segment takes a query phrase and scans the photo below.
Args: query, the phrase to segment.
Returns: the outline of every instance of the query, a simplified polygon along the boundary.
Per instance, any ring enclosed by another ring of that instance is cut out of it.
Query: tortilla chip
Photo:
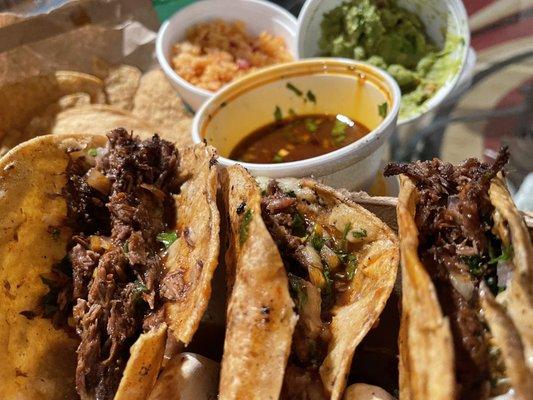
[[[0,88],[0,123],[0,143],[7,139],[17,143],[7,136],[12,132],[23,132],[26,127],[35,116],[45,112],[48,107],[67,95],[75,93],[87,93],[90,97],[92,103],[104,103],[103,83],[100,79],[87,74],[70,71],[59,71],[53,74],[32,77],[20,82],[4,86]]]
[[[130,355],[117,391],[115,395],[114,400],[146,399],[154,386],[162,363],[165,350],[165,344],[167,333],[167,327],[163,323],[161,326],[141,335],[130,349]]]
[[[192,116],[185,108],[183,103],[172,86],[168,81],[162,70],[158,68],[148,72],[141,78],[140,84],[134,100],[133,114],[138,117],[150,121],[156,125],[164,127],[173,132],[178,136],[184,136],[184,143],[186,139],[192,143],[190,128],[190,121],[192,121]]]
[[[133,107],[133,100],[139,86],[139,82],[141,77],[141,71],[135,67],[127,65],[121,65],[111,69],[104,82],[105,84],[105,92],[107,100],[107,103],[117,108],[125,110],[131,110]]]
[[[106,105],[93,104],[91,105],[78,107],[60,112],[56,117],[50,133],[55,134],[84,133],[94,134],[103,132],[107,132],[118,127],[123,127],[142,138],[146,138],[151,137],[154,133],[158,133],[161,137],[175,144],[178,148],[183,147],[183,143],[176,140],[174,135],[161,128],[151,124],[147,121],[135,117],[127,111],[122,110]]]
[[[76,366],[76,349],[78,342],[63,331],[54,329],[50,321],[32,314],[49,288],[41,281],[40,275],[49,273],[53,265],[65,256],[67,242],[72,232],[61,224],[66,213],[66,202],[60,194],[66,180],[65,175],[57,172],[65,169],[69,159],[61,146],[93,147],[105,143],[105,136],[70,136],[39,138],[25,143],[12,151],[0,160],[0,282],[3,294],[0,303],[0,345],[3,350],[0,354],[0,398],[5,399],[23,398],[28,399],[63,399],[76,397],[74,378]],[[50,228],[57,225],[60,234],[52,234]]]
[[[20,21],[24,19],[23,17],[15,14],[9,13],[0,13],[0,28],[7,27],[5,26],[11,25]]]
[[[288,279],[280,254],[261,217],[261,192],[255,181],[243,167],[237,165],[228,168],[225,172],[223,190],[229,214],[230,244],[226,257],[226,266],[232,282],[228,283],[232,288],[227,311],[227,324],[219,392],[220,399],[277,399],[282,387],[285,367],[291,348],[291,343],[297,317],[293,310],[294,304],[288,290]],[[248,209],[251,213],[251,219],[248,226],[248,236],[243,243],[240,234],[243,218]],[[237,210],[241,204],[246,204],[245,211],[240,213]],[[262,311],[266,306],[269,311],[267,316]]]
[[[454,357],[453,341],[448,319],[443,316],[434,286],[418,257],[418,232],[414,219],[418,196],[415,187],[411,181],[401,175],[397,212],[402,262],[402,315],[399,340],[400,356],[400,396],[407,399],[418,400],[432,399],[437,400],[448,400],[454,398],[455,390]]]
[[[214,165],[215,149],[204,145],[196,145],[180,152],[180,179],[187,180],[181,187],[179,194],[175,196],[176,209],[178,209],[176,229],[179,237],[168,250],[167,263],[168,271],[162,283],[168,287],[172,286],[175,294],[174,300],[165,302],[166,320],[176,339],[186,344],[190,342],[208,305],[211,292],[211,281],[218,262],[219,247],[219,228],[220,218],[216,202],[217,184],[217,173]]]
[[[161,69],[157,68],[145,73],[141,78],[139,87],[134,100],[134,113],[144,118],[148,118],[161,125],[170,125],[182,119],[191,117],[191,115],[185,108],[181,100]]]

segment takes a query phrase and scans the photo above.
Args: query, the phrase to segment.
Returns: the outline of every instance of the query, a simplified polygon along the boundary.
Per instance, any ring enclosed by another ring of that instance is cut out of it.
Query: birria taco
[[[40,137],[16,147],[0,160],[0,280],[2,287],[0,330],[0,399],[11,399],[145,399],[152,388],[160,369],[168,333],[185,344],[191,340],[209,300],[211,278],[216,267],[219,248],[219,217],[216,205],[216,172],[213,166],[214,150],[203,145],[179,150],[156,135],[141,141],[120,128],[105,135],[53,135]]]
[[[263,190],[244,168],[235,165],[224,171],[223,188],[229,215],[230,244],[226,259],[230,291],[219,394],[219,399],[339,399],[343,395],[355,348],[377,321],[394,285],[399,259],[399,248],[395,234],[377,217],[337,192],[312,180],[283,179],[264,182]]]
[[[533,393],[533,252],[527,229],[506,188],[500,172],[508,159],[508,151],[502,148],[494,164],[489,165],[472,158],[457,167],[439,160],[387,166],[386,175],[400,174],[400,192],[397,209],[402,263],[402,316],[400,332],[400,395],[402,399],[462,400],[495,398],[529,400]]]

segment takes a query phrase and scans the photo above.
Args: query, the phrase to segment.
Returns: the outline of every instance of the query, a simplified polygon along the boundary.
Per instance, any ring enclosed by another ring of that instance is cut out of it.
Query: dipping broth
[[[366,126],[343,115],[309,114],[307,115],[298,115],[276,121],[254,131],[242,140],[231,152],[229,158],[243,162],[264,164],[269,163],[278,163],[302,160],[322,155],[338,149],[356,141],[370,132]]]

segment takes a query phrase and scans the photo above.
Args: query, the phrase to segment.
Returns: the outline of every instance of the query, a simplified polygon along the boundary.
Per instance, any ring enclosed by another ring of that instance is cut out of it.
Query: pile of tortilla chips
[[[71,71],[58,71],[52,74],[35,76],[22,81],[0,87],[0,152],[0,156],[18,144],[34,137],[48,134],[75,133],[99,133],[108,131],[118,126],[122,126],[140,136],[151,135],[156,132],[179,147],[192,144],[190,136],[191,115],[166,79],[162,71],[157,69],[148,72],[143,75],[139,69],[126,65],[111,67],[102,62],[98,67],[97,76]]]

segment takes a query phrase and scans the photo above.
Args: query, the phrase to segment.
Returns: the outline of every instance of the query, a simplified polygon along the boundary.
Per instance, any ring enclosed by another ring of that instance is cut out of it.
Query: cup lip
[[[365,154],[364,150],[369,148],[385,134],[393,133],[399,111],[401,94],[398,84],[387,72],[365,62],[341,58],[309,58],[268,67],[245,76],[226,86],[205,102],[197,112],[193,120],[191,134],[194,144],[205,142],[200,133],[201,126],[211,108],[215,107],[218,102],[223,102],[225,97],[241,86],[245,86],[252,81],[260,81],[264,76],[274,74],[277,79],[283,78],[285,71],[294,67],[307,68],[311,66],[323,66],[328,64],[356,68],[361,66],[369,70],[383,82],[389,88],[392,104],[387,115],[378,126],[362,138],[341,148],[325,154],[307,159],[283,163],[272,163],[264,164],[243,162],[227,158],[219,155],[217,159],[220,164],[227,166],[239,164],[250,170],[274,173],[285,172],[289,175],[295,171],[302,169],[321,167],[336,160],[341,160],[356,153]],[[249,90],[254,90],[262,84],[258,84]]]
[[[401,120],[398,115],[398,126],[404,126],[420,119],[444,103],[446,99],[451,93],[457,84],[465,68],[471,39],[469,30],[467,26],[468,19],[466,10],[462,1],[458,0],[444,0],[448,7],[449,12],[455,15],[459,22],[464,21],[464,24],[459,23],[460,35],[464,42],[461,57],[461,63],[460,67],[454,76],[449,80],[429,99],[424,103],[419,112]],[[307,59],[303,54],[303,38],[306,36],[302,33],[309,31],[305,29],[309,24],[312,13],[314,15],[316,6],[321,0],[306,0],[298,16],[298,23],[296,35],[296,49],[298,59]]]
[[[180,20],[183,15],[188,13],[197,9],[209,9],[209,4],[219,4],[224,2],[233,7],[238,8],[238,3],[249,3],[275,11],[279,15],[281,15],[292,23],[291,32],[295,47],[295,52],[291,55],[297,60],[298,54],[296,39],[296,35],[298,30],[298,22],[296,17],[286,10],[277,4],[266,1],[258,0],[203,0],[191,4],[177,11],[161,25],[156,38],[156,57],[165,74],[177,84],[196,95],[209,98],[216,94],[218,91],[214,92],[195,86],[183,78],[172,68],[163,48],[163,40],[166,36],[170,26]],[[216,18],[216,15],[212,15],[211,18]]]

